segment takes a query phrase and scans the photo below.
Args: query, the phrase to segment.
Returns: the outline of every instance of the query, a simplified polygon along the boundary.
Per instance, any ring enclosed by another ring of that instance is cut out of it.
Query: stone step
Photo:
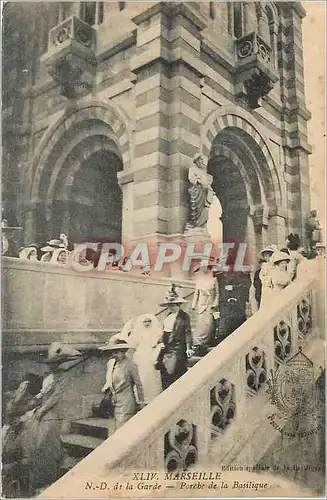
[[[99,438],[78,434],[74,434],[70,433],[61,436],[61,441],[69,456],[75,458],[84,458],[97,447],[105,441]]]
[[[71,427],[72,433],[93,437],[105,440],[114,432],[115,428],[115,423],[113,418],[107,418],[88,417],[90,418],[80,419],[72,422]]]

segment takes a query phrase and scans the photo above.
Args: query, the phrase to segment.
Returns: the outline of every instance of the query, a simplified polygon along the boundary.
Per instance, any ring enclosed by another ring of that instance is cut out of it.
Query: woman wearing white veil
[[[129,343],[135,350],[133,360],[136,364],[138,368],[144,394],[144,400],[147,405],[162,392],[160,372],[155,369],[155,349],[162,336],[162,331],[159,323],[156,317],[151,314],[145,314],[136,318],[135,325],[129,337]]]

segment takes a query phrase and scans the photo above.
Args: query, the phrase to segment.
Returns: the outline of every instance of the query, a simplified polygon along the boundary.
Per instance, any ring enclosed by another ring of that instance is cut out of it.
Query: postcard
[[[325,2],[253,2],[43,1],[2,2],[2,308],[2,498],[303,498],[317,498],[325,496]]]

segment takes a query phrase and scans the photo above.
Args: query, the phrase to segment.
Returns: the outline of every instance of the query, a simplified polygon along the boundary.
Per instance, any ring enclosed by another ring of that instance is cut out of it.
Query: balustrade
[[[270,377],[278,366],[285,366],[289,362],[297,363],[296,358],[299,348],[304,351],[320,341],[314,307],[317,282],[313,277],[311,281],[303,282],[298,279],[277,295],[270,308],[260,310],[247,321],[148,406],[136,415],[99,447],[73,469],[74,479],[70,472],[59,481],[63,490],[69,487],[70,482],[86,475],[90,478],[104,476],[106,471],[151,470],[178,472],[208,463],[208,458],[215,451],[215,464],[231,465],[236,458],[238,463],[242,463],[242,451],[251,440],[251,453],[247,452],[243,462],[248,466],[255,465],[266,450],[274,437],[272,427],[264,441],[256,438],[262,431],[262,423],[269,427],[267,416],[272,412],[274,401],[269,399]],[[314,352],[322,352],[321,347]]]

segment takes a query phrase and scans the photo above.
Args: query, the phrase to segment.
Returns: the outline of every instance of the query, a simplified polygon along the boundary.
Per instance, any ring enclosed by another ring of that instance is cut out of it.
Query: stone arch
[[[127,116],[115,105],[109,105],[97,101],[93,101],[77,108],[72,109],[67,112],[51,127],[47,131],[41,140],[35,154],[31,168],[32,180],[33,178],[30,194],[31,201],[37,201],[39,197],[39,189],[42,176],[44,173],[45,165],[47,165],[55,147],[67,134],[72,129],[80,124],[89,120],[96,120],[110,127],[112,133],[112,137],[121,155],[124,169],[130,167],[131,155],[131,133]]]
[[[91,217],[98,222],[94,224],[94,232],[104,237],[111,233],[116,238],[121,237],[122,213],[122,194],[118,184],[117,172],[130,166],[131,154],[131,135],[127,118],[117,107],[100,103],[95,101],[68,111],[46,132],[37,149],[32,166],[33,179],[30,191],[30,201],[26,207],[26,226],[30,238],[40,241],[56,236],[59,230],[72,234],[74,238],[93,236]],[[112,211],[111,223],[106,215]],[[79,236],[79,228],[83,229]],[[100,190],[103,195],[100,200]]]
[[[239,129],[251,137],[258,147],[264,157],[270,173],[274,194],[275,201],[277,205],[284,205],[286,198],[284,183],[281,180],[271,152],[268,144],[268,140],[263,131],[258,132],[258,127],[251,116],[243,116],[248,114],[242,112],[234,107],[229,107],[223,109],[212,111],[207,117],[203,123],[201,137],[201,151],[205,159],[209,160],[212,144],[216,136],[223,130],[232,127]]]
[[[257,252],[267,243],[284,244],[285,232],[285,217],[284,204],[286,199],[284,191],[285,187],[280,180],[278,171],[268,141],[263,132],[259,131],[254,119],[242,110],[238,110],[231,106],[227,108],[211,112],[202,125],[201,150],[208,166],[208,173],[213,176],[213,188],[221,204],[222,209],[223,237],[227,243],[245,241],[249,246],[250,261],[255,265]]]
[[[268,17],[269,22],[273,22],[276,28],[277,26],[278,28],[279,20],[279,14],[278,9],[274,2],[270,1],[268,2],[262,2],[262,7],[266,10]]]

